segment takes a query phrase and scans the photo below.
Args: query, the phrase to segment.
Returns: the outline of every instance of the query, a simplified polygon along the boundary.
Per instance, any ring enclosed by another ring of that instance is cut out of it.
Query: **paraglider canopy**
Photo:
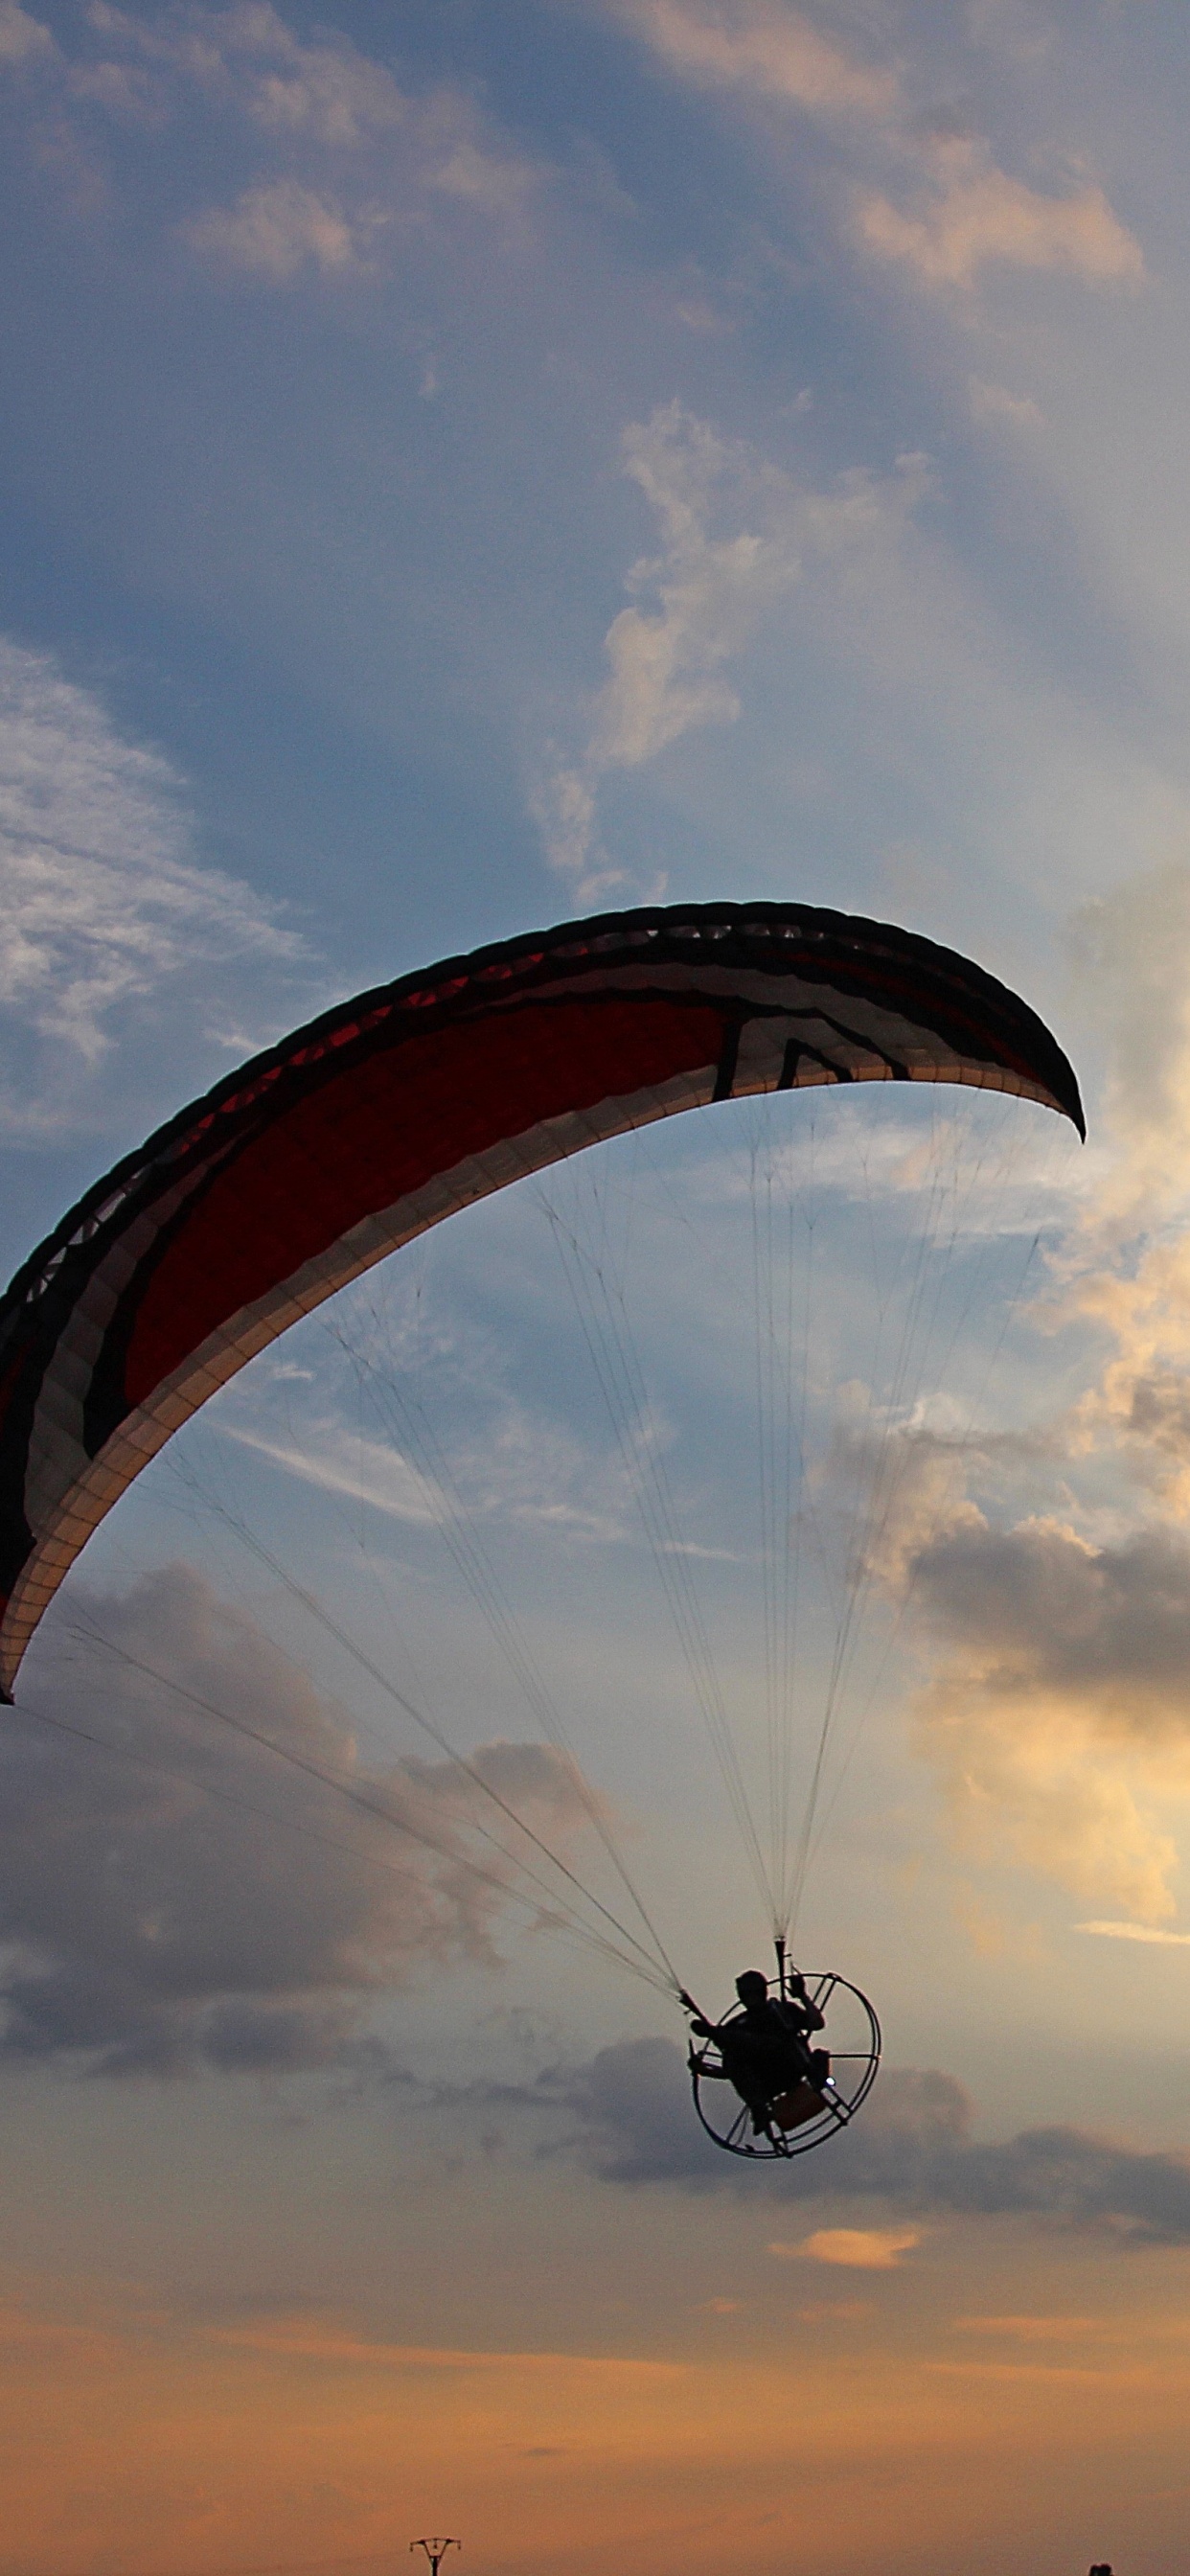
[[[1034,1099],[1084,1127],[1075,1074],[1047,1028],[1019,998],[965,959],[898,928],[797,904],[713,904],[616,913],[493,946],[355,997],[249,1063],[174,1118],[90,1190],[16,1275],[0,1307],[0,1693],[9,1698],[28,1640],[67,1569],[119,1495],[183,1422],[278,1334],[371,1265],[463,1206],[585,1147],[672,1114],[735,1096],[816,1085],[895,1081],[964,1084]]]

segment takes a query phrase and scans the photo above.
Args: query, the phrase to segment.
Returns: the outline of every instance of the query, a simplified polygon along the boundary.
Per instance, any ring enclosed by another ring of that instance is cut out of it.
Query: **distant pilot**
[[[809,2035],[824,2029],[824,2015],[808,1997],[804,1979],[796,1970],[790,1975],[785,1996],[770,1996],[764,1973],[750,1969],[736,1978],[736,1990],[744,2012],[715,2026],[695,2017],[691,2026],[696,2037],[714,2041],[721,2059],[721,2070],[704,2069],[707,2074],[720,2072],[730,2081],[751,2114],[754,2134],[767,2129],[774,2100],[807,2082],[817,2091],[829,2073],[829,2052],[808,2046]]]

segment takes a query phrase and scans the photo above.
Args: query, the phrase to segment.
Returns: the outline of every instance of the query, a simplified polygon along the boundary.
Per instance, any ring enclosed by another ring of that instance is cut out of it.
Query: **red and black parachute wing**
[[[974,965],[916,935],[807,905],[754,903],[650,908],[561,926],[450,960],[338,1006],[223,1081],[100,1180],[15,1276],[0,1310],[0,1691],[9,1695],[27,1642],[63,1575],[126,1485],[202,1402],[288,1326],[371,1265],[453,1212],[516,1179],[630,1128],[726,1097],[815,1084],[894,1079],[956,1082],[1020,1095],[1062,1112],[1084,1133],[1077,1080],[1053,1037],[1021,1000]]]

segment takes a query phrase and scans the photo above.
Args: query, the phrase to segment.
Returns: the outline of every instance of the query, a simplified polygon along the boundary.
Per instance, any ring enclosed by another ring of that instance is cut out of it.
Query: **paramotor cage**
[[[782,2160],[803,2155],[847,2127],[869,2094],[879,2068],[882,2032],[874,2007],[859,1989],[833,1972],[806,1972],[805,1994],[824,2016],[825,2030],[815,2036],[829,2052],[830,2072],[817,2087],[806,2081],[777,2095],[756,2113],[740,2098],[726,2072],[723,2053],[715,2036],[691,2044],[688,2060],[696,2112],[707,2135],[726,2152],[756,2160]],[[723,2017],[720,2030],[742,2021],[745,2007],[741,2003]],[[780,1980],[769,1980],[769,1995],[780,1998]]]

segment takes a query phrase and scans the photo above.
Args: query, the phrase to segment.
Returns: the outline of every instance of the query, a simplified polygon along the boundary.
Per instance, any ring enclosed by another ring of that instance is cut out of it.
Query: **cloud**
[[[625,581],[633,600],[614,619],[603,642],[609,673],[597,700],[587,749],[577,763],[553,759],[533,789],[533,803],[552,865],[586,897],[614,881],[596,840],[596,792],[601,776],[649,763],[691,728],[735,721],[741,702],[727,672],[763,621],[775,614],[818,566],[845,562],[852,569],[895,541],[923,486],[923,460],[906,458],[897,474],[883,480],[860,470],[841,475],[827,492],[814,492],[738,440],[726,440],[675,400],[624,431],[622,468],[642,492],[659,522],[660,551],[637,559]]]
[[[687,0],[618,0],[617,14],[679,74],[701,84],[736,88],[820,112],[881,116],[895,104],[898,83],[892,73],[860,63],[822,34],[802,12],[785,4],[786,0]]]
[[[1102,189],[1094,183],[1063,197],[1047,196],[996,167],[985,147],[966,137],[948,137],[934,146],[932,173],[907,213],[876,191],[862,192],[857,207],[858,238],[877,257],[909,266],[925,284],[970,288],[985,265],[1070,273],[1089,283],[1138,284],[1144,277],[1143,255],[1137,242],[1116,217]]]
[[[224,10],[192,6],[141,15],[95,0],[72,58],[56,57],[64,120],[93,134],[103,113],[161,127],[198,103],[211,133],[217,123],[229,130],[230,149],[250,158],[244,184],[231,204],[200,207],[177,222],[177,235],[203,263],[258,285],[293,289],[315,278],[334,282],[376,270],[382,237],[397,245],[409,228],[423,234],[431,205],[453,203],[505,226],[521,222],[542,170],[502,138],[465,93],[444,83],[422,98],[404,92],[388,67],[336,32],[298,35],[268,0],[245,0]]]
[[[1160,1743],[1190,1741],[1190,1545],[1180,1532],[1156,1528],[1137,1531],[1114,1545],[1095,1546],[1059,1523],[1038,1519],[1001,1532],[970,1512],[960,1525],[937,1536],[916,1558],[917,1595],[938,1629],[961,1637],[979,1675],[1010,1691],[1068,1694],[1096,1707],[1103,1732]]]
[[[1167,1946],[1190,1946],[1190,1933],[1182,1933],[1135,1922],[1091,1921],[1073,1926],[1078,1932],[1104,1937]]]
[[[253,1413],[249,1419],[220,1418],[220,1433],[306,1483],[362,1503],[407,1526],[439,1526],[471,1555],[480,1522],[495,1518],[577,1541],[621,1544],[633,1527],[633,1490],[628,1468],[616,1457],[602,1459],[577,1438],[500,1394],[486,1368],[473,1388],[472,1407],[483,1407],[484,1429],[476,1432],[474,1414],[465,1438],[444,1448],[421,1409],[403,1400],[398,1386],[399,1336],[387,1353],[360,1369],[359,1381],[382,1436],[371,1439],[338,1419],[310,1414],[295,1439],[291,1424],[281,1438]],[[276,1372],[241,1402],[254,1407],[279,1380]],[[349,1360],[365,1356],[347,1328],[341,1335]]]
[[[24,64],[52,55],[56,50],[50,29],[27,13],[13,0],[0,0],[0,67]]]
[[[1014,2216],[1099,2235],[1123,2244],[1190,2244],[1190,2160],[1174,2155],[1144,2155],[1068,2127],[1034,2129],[990,2145],[973,2140],[971,2102],[954,2079],[938,2071],[886,2070],[855,2125],[821,2153],[785,2165],[747,2166],[713,2148],[694,2122],[683,2054],[671,2040],[652,2037],[605,2049],[579,2077],[553,2089],[580,2121],[569,2148],[606,2181],[621,2185],[668,2184],[695,2190],[720,2188],[779,2195],[782,2201],[873,2199],[905,2218]],[[886,2231],[859,2229],[860,2242]],[[824,2230],[827,2240],[851,2231]],[[892,2234],[917,2234],[913,2225]]]
[[[44,1651],[20,1713],[9,1713],[0,1747],[0,1939],[4,1957],[2,2054],[12,2060],[77,2060],[104,2074],[291,2071],[332,2064],[350,2050],[375,1995],[423,1964],[496,1960],[495,1937],[518,1881],[516,1828],[493,1806],[480,1781],[556,1848],[587,1814],[571,1767],[543,1745],[491,1743],[470,1756],[472,1777],[454,1763],[402,1759],[367,1767],[345,1722],[245,1613],[228,1607],[185,1566],[146,1575],[123,1598],[82,1598],[81,1651]]]
[[[1100,1344],[1096,1370],[1067,1427],[1071,1469],[1096,1476],[1109,1468],[1135,1508],[1138,1488],[1145,1508],[1178,1525],[1190,1519],[1190,960],[1190,869],[1176,859],[1081,912],[1075,923],[1074,954],[1086,1002],[1108,1047],[1107,1075],[1101,1125],[1107,1148],[1097,1179],[1056,1261],[1054,1290],[1038,1320],[1056,1328],[1091,1325]]]
[[[1081,2340],[1103,2331],[1101,2320],[1079,2316],[1004,2315],[958,2317],[953,2322],[953,2331],[1002,2337],[1025,2342],[1037,2342]]]
[[[1173,1802],[1190,1794],[1190,1132],[1190,870],[1172,862],[1079,916],[1075,948],[1085,996],[1108,1048],[1106,1095],[1094,1158],[1048,1239],[1051,1282],[1032,1311],[1042,1330],[1062,1330],[1085,1391],[1025,1437],[942,1439],[912,1425],[892,1479],[893,1505],[873,1555],[876,1577],[912,1614],[918,1645],[934,1668],[913,1709],[917,1746],[936,1770],[961,1839],[998,1858],[1005,1853],[1089,1903],[1096,1916],[1167,1929],[1178,1913]],[[1061,1509],[1012,1515],[1021,1483],[1048,1500],[1060,1475]]]
[[[764,607],[775,604],[801,575],[800,548],[790,514],[780,510],[767,530],[711,536],[712,514],[726,484],[752,481],[743,449],[732,449],[675,403],[624,432],[623,469],[636,482],[659,519],[663,551],[638,560],[627,577],[627,588],[651,596],[655,605],[626,607],[614,619],[604,643],[612,671],[601,696],[594,755],[600,766],[639,766],[693,725],[733,720],[740,702],[719,674],[721,664],[742,646]]]
[[[1044,427],[1044,413],[1031,397],[1014,395],[1010,390],[994,382],[989,382],[972,375],[968,381],[969,398],[972,417],[979,422],[1003,422],[1012,427],[1030,429]]]
[[[1190,1159],[1190,866],[1178,856],[1079,910],[1072,926],[1073,957],[1086,1004],[1109,1049],[1102,1118],[1113,1145],[1113,1166],[1095,1213],[1101,1225],[1120,1233],[1187,1210]]]
[[[782,2260],[811,2260],[842,2268],[876,2270],[900,2269],[899,2256],[919,2246],[921,2239],[918,2229],[903,2229],[833,2229],[816,2231],[794,2245],[776,2240],[768,2246],[769,2253]]]
[[[466,201],[490,214],[505,217],[520,212],[539,173],[529,161],[481,149],[473,139],[465,136],[454,143],[446,158],[430,170],[427,183],[438,191]]]
[[[412,109],[387,67],[361,53],[347,37],[325,33],[309,44],[296,35],[272,6],[249,1],[224,13],[202,13],[197,21],[222,48],[225,64],[244,67],[246,105],[261,125],[283,136],[309,136],[337,150],[353,151],[409,125]]]
[[[801,2307],[795,2312],[799,2321],[812,2325],[841,2321],[854,2323],[869,2319],[875,2312],[872,2302],[857,2300],[837,2301],[818,2301]]]
[[[783,603],[812,560],[862,548],[900,525],[920,486],[920,475],[905,472],[891,486],[860,470],[840,477],[829,493],[813,493],[738,441],[725,441],[674,402],[623,434],[624,471],[636,482],[658,518],[661,553],[637,560],[626,582],[650,604],[622,609],[604,639],[611,670],[599,703],[594,755],[598,765],[634,767],[651,758],[692,725],[733,720],[740,706],[720,667],[746,644],[760,619]]]
[[[616,0],[616,12],[681,79],[829,120],[852,119],[854,149],[877,147],[904,167],[909,195],[897,205],[881,188],[859,184],[852,197],[854,237],[868,254],[910,269],[925,285],[969,289],[986,266],[1076,274],[1086,284],[1138,284],[1145,274],[1142,251],[1093,180],[1058,196],[1042,192],[1001,169],[988,142],[939,119],[917,117],[899,70],[862,64],[783,0],[632,0]]]
[[[957,1649],[918,1698],[917,1741],[943,1782],[953,1814],[966,1835],[980,1841],[1007,1839],[1021,1861],[1083,1898],[1105,1897],[1141,1922],[1159,1923],[1178,1911],[1170,1883],[1178,1852],[1164,1821],[1146,1812],[1143,1789],[1184,1792],[1190,1784],[1190,1546],[1179,1532],[1149,1527],[1099,1547],[1058,1523],[1039,1519],[999,1531],[968,1509],[961,1524],[939,1534],[918,1553],[912,1574],[918,1614]]]
[[[190,969],[244,957],[282,967],[301,958],[303,944],[247,886],[194,863],[181,781],[158,754],[121,737],[96,695],[66,680],[52,658],[0,638],[0,1011],[8,1031],[5,1124],[33,1131],[76,1113],[80,1074],[93,1071],[114,1041],[116,1019]]]
[[[294,282],[312,266],[325,276],[357,264],[359,253],[357,232],[333,202],[291,179],[247,189],[231,209],[213,208],[187,222],[182,229],[191,248],[206,259],[274,285]]]
[[[434,1526],[437,1518],[432,1495],[419,1471],[391,1444],[356,1438],[332,1425],[299,1443],[276,1441],[227,1421],[221,1425],[223,1435],[318,1488],[362,1502],[392,1518],[417,1526]]]
[[[160,79],[185,81],[221,104],[238,106],[263,128],[282,138],[305,139],[348,153],[405,126],[411,108],[389,70],[360,52],[348,38],[325,33],[308,44],[298,37],[268,0],[241,0],[225,10],[196,7],[135,15],[104,0],[92,0],[87,13],[88,28],[116,54],[128,52],[148,63]]]

